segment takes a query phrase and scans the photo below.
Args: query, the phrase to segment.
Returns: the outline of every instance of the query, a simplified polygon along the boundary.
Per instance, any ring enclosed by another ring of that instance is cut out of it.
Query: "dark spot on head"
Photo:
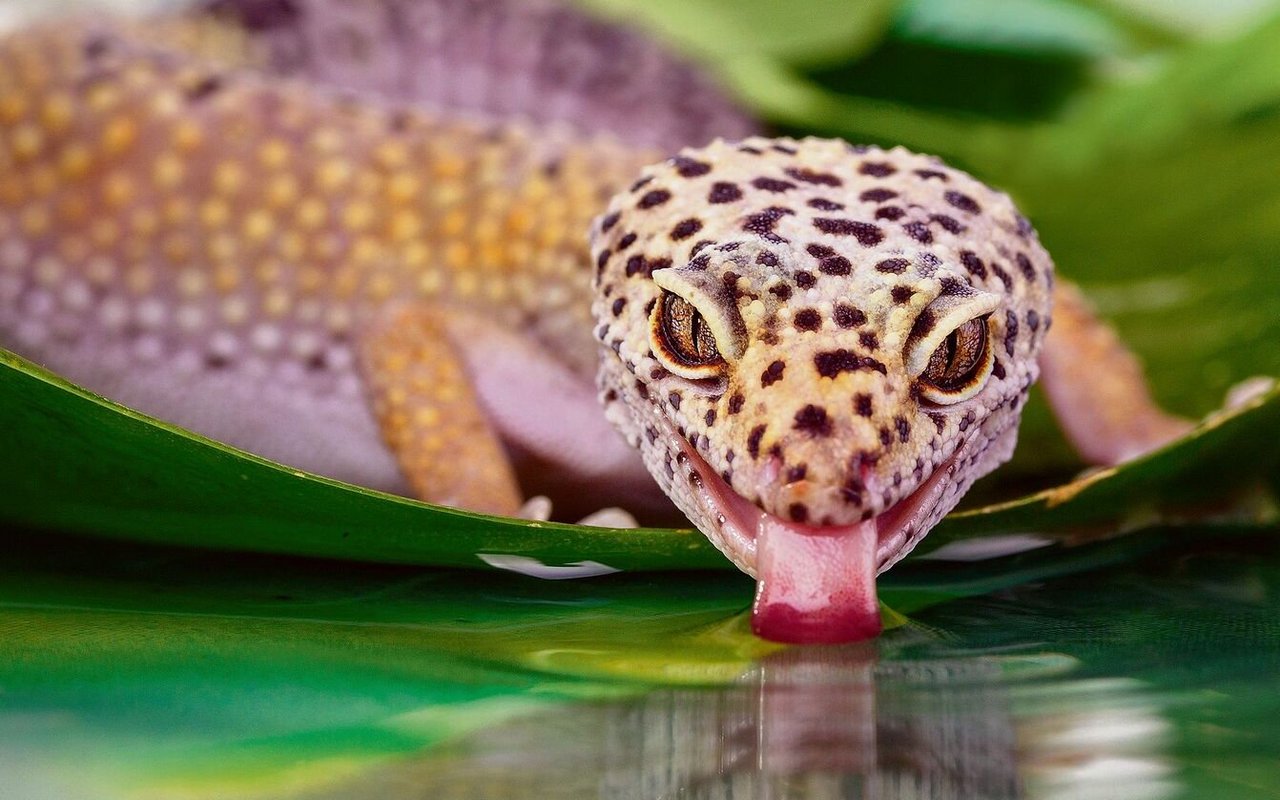
[[[965,297],[975,296],[975,292],[969,284],[954,277],[946,276],[940,282],[940,296]]]
[[[771,147],[774,151],[789,155],[794,155],[798,152],[795,148],[787,145],[779,144],[773,144]]]
[[[1004,379],[1007,375],[1002,363],[998,360],[993,360],[992,374],[998,379]]]
[[[878,227],[872,224],[844,218],[836,218],[818,217],[813,220],[814,227],[825,233],[836,235],[852,235],[865,247],[875,246],[883,240],[883,233]]]
[[[846,304],[836,304],[834,308],[833,315],[834,320],[839,327],[847,329],[865,324],[867,320],[865,313],[858,309]]]
[[[776,255],[769,251],[765,250],[758,253],[756,259],[756,263],[765,266],[774,267],[778,267],[778,261]]]
[[[943,172],[925,169],[919,169],[914,171],[917,176],[924,180],[935,179],[945,182],[949,180],[948,176]]]
[[[769,288],[769,292],[784,301],[790,298],[792,294],[792,290],[789,284],[779,283]]]
[[[926,412],[926,416],[933,422],[938,433],[941,434],[945,430],[946,418],[942,413],[932,412]]]
[[[873,350],[877,349],[879,345],[878,338],[874,332],[868,331],[864,331],[859,334],[859,341],[862,346],[869,350]]]
[[[873,358],[859,356],[845,348],[818,353],[814,358],[815,368],[821,377],[830,378],[835,378],[841,373],[859,370],[873,370],[887,375],[886,366]]]
[[[637,192],[653,180],[654,176],[650,175],[639,178],[630,187],[630,192]]]
[[[884,206],[877,209],[875,213],[875,218],[888,221],[895,221],[901,218],[905,215],[905,211],[901,208],[896,206]]]
[[[689,238],[702,229],[703,225],[699,219],[695,218],[688,218],[676,224],[672,229],[670,233],[670,238],[675,241],[680,241]]]
[[[917,241],[924,244],[932,243],[934,237],[927,224],[919,221],[906,223],[902,225],[904,231],[910,236]]]
[[[683,156],[676,156],[670,161],[680,176],[687,178],[692,178],[704,175],[711,171],[711,166],[707,163]]]
[[[960,252],[960,259],[962,264],[970,274],[976,277],[985,279],[987,275],[985,266],[980,258],[974,252],[967,250]]]
[[[803,464],[787,468],[785,475],[786,483],[793,483],[801,481],[805,479],[807,475],[807,465]]]
[[[617,317],[620,315],[626,304],[626,298],[618,298],[613,303],[611,308],[613,316]]]
[[[806,205],[819,210],[828,211],[837,211],[846,208],[843,204],[822,198],[811,198]]]
[[[885,188],[873,188],[865,191],[860,194],[859,199],[865,202],[870,202],[881,203],[898,196],[895,191]]]
[[[668,396],[668,402],[673,409],[678,411],[680,408],[682,400],[682,394],[678,391],[671,391]]]
[[[866,393],[857,393],[853,399],[853,404],[855,413],[864,418],[870,418],[873,413],[873,403],[871,395]]]
[[[806,271],[797,271],[794,276],[796,284],[799,288],[806,289],[812,287],[816,282],[815,277],[810,273]]]
[[[606,233],[612,229],[620,219],[620,212],[613,212],[601,219],[601,232]]]
[[[666,203],[671,197],[671,192],[665,189],[655,189],[646,193],[637,203],[637,208],[642,209],[648,209]]]
[[[894,422],[900,443],[904,443],[908,442],[910,438],[911,428],[909,424],[905,418],[900,416],[895,418]]]
[[[911,297],[914,295],[914,291],[911,287],[903,285],[897,285],[891,291],[891,296],[894,302],[900,304],[904,304],[910,301]]]
[[[1034,267],[1028,256],[1022,252],[1018,252],[1015,256],[1015,262],[1024,276],[1029,281],[1034,281],[1036,274]]]
[[[798,329],[804,331],[814,331],[821,327],[822,319],[820,314],[816,309],[810,308],[806,308],[797,312],[793,319],[794,326]]]
[[[1016,342],[1019,330],[1018,318],[1012,310],[1006,311],[1006,331],[1004,339],[1004,343],[1006,351],[1010,356],[1013,356]]]
[[[819,270],[825,274],[840,276],[850,275],[852,268],[851,262],[845,257],[836,255],[824,258],[820,261]]]
[[[807,522],[809,515],[808,509],[805,504],[797,502],[790,505],[788,509],[789,516],[792,522],[801,523]]]
[[[942,214],[932,214],[930,219],[948,232],[954,235],[958,235],[967,229],[967,227],[952,217]]]
[[[893,438],[891,432],[886,428],[879,428],[879,440],[882,446],[887,447],[891,444]]]
[[[777,206],[772,206],[758,213],[749,215],[744,222],[743,229],[748,232],[754,233],[769,241],[780,243],[788,241],[773,232],[774,227],[783,216],[794,213],[792,210]]]
[[[751,184],[754,188],[775,193],[782,193],[792,189],[796,188],[796,184],[788,181],[761,176],[754,179]]]
[[[612,254],[610,249],[606,248],[598,254],[596,263],[597,271],[603,270]]]
[[[1035,332],[1039,330],[1040,319],[1038,314],[1034,309],[1030,309],[1027,313],[1026,318],[1029,329],[1033,332]]]
[[[875,265],[875,269],[880,272],[888,274],[902,274],[910,266],[910,262],[906,259],[902,258],[891,258],[880,261]]]
[[[834,249],[826,245],[815,243],[811,243],[805,248],[808,253],[816,258],[824,258],[835,254]]]
[[[729,400],[727,406],[728,414],[733,415],[739,413],[743,407],[745,402],[745,398],[743,394],[739,392],[732,395]]]
[[[760,444],[766,429],[766,425],[762,424],[753,428],[748,437],[747,442],[747,446],[748,452],[752,459],[759,459]]]
[[[761,375],[761,383],[762,387],[768,387],[782,379],[786,365],[784,361],[780,360],[776,360],[765,369]]]
[[[890,164],[885,162],[872,162],[868,161],[861,164],[859,170],[861,174],[877,177],[886,177],[893,174],[898,170]]]
[[[618,247],[619,251],[629,248],[638,238],[636,232],[628,232],[622,236],[618,243]]]
[[[704,416],[704,424],[709,427],[714,425],[717,415],[715,409],[709,409]]]
[[[999,278],[1003,285],[1006,292],[1012,291],[1013,283],[1011,276],[998,264],[993,261],[990,265],[991,271]]]
[[[831,436],[833,425],[825,408],[812,404],[808,404],[795,414],[793,427],[797,430],[819,437]]]
[[[795,167],[785,168],[784,171],[788,176],[800,181],[817,185],[822,185],[832,187],[838,187],[842,185],[842,181],[834,175],[827,173],[821,173],[805,168]]]
[[[742,191],[736,184],[722,181],[714,183],[708,195],[708,202],[712,204],[720,204],[732,202],[739,200],[743,195]]]
[[[743,145],[738,147],[738,151],[741,152],[754,155],[761,155],[764,153],[760,149],[750,146]]]
[[[910,337],[914,338],[927,335],[935,326],[937,321],[936,316],[930,309],[925,308],[917,318],[913,326]]]
[[[944,193],[944,199],[952,206],[967,213],[973,214],[977,214],[981,213],[981,208],[977,202],[969,196],[954,190],[949,190]]]
[[[625,274],[629,277],[645,272],[646,261],[642,255],[637,254],[628,258],[625,267]]]

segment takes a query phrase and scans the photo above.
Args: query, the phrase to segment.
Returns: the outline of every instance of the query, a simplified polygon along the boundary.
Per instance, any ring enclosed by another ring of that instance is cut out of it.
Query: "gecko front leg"
[[[635,453],[599,414],[595,388],[531,338],[472,312],[449,309],[431,303],[398,307],[369,328],[361,344],[361,364],[372,405],[388,448],[394,453],[415,495],[426,501],[495,514],[547,520],[551,502],[541,495],[522,502],[518,472],[523,474],[536,489],[554,491],[568,511],[587,514],[580,524],[635,527],[635,518],[618,508],[599,509],[602,500],[646,509],[660,497]],[[577,506],[569,499],[589,491],[593,502]]]
[[[1080,455],[1091,464],[1110,466],[1153,450],[1191,431],[1194,423],[1163,411],[1152,398],[1140,363],[1111,327],[1097,317],[1081,291],[1072,284],[1061,282],[1055,287],[1053,324],[1040,357],[1041,383],[1063,431]]]
[[[361,366],[374,412],[387,445],[395,455],[415,495],[426,501],[493,514],[514,515],[522,506],[516,477],[495,429],[484,414],[447,327],[447,312],[412,306],[390,314],[367,332],[360,346]]]

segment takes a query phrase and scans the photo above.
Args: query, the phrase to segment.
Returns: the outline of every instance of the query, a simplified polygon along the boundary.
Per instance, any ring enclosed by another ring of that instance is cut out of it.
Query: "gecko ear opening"
[[[991,345],[991,315],[1000,304],[998,295],[976,291],[966,286],[942,295],[922,311],[917,319],[907,345],[905,364],[909,375],[916,380],[919,393],[924,398],[939,405],[949,405],[969,399],[981,391],[992,371],[994,363],[994,349]]]
[[[706,271],[686,268],[665,268],[652,273],[653,281],[663,290],[649,318],[650,344],[655,357],[673,374],[693,380],[721,377],[730,362],[737,362],[745,350],[746,329],[730,294],[719,281],[711,280]]]

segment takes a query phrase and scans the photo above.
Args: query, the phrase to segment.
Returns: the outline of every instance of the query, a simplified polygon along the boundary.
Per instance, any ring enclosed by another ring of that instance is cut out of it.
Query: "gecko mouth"
[[[970,437],[913,492],[871,519],[847,525],[811,526],[789,521],[767,512],[737,494],[683,439],[679,440],[685,456],[700,478],[695,491],[709,522],[718,526],[719,541],[714,542],[742,569],[757,578],[757,588],[751,624],[756,634],[771,640],[792,643],[842,643],[875,637],[881,628],[875,577],[902,558],[922,539],[959,460],[972,442]]]

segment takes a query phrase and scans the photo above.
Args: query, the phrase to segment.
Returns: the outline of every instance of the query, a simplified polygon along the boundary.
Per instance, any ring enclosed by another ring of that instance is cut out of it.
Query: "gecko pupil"
[[[922,375],[923,380],[944,391],[953,392],[963,389],[971,382],[983,366],[987,344],[987,316],[982,316],[968,321],[957,328],[935,349]]]
[[[663,294],[660,315],[662,338],[668,352],[678,360],[688,366],[706,366],[722,361],[714,336],[702,315],[687,301],[668,291]]]

